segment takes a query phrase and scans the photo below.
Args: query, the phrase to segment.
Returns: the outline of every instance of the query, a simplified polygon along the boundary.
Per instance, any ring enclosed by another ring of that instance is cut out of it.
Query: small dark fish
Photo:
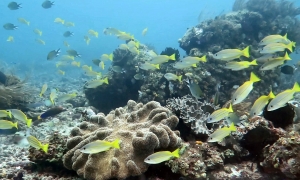
[[[74,50],[70,49],[71,50],[67,50],[68,55],[70,56],[77,57],[81,57],[81,55],[76,52],[78,51]]]
[[[18,28],[18,27],[11,23],[7,23],[3,25],[3,28],[7,30],[14,30]]]
[[[286,66],[282,66],[281,69],[281,73],[289,75],[293,75],[295,71],[297,68],[295,66],[285,65]]]
[[[97,59],[93,59],[95,60],[92,60],[93,64],[94,64],[99,67],[99,65],[101,61],[102,60]]]
[[[199,86],[199,85],[192,81],[192,80],[189,79],[186,81],[188,85],[187,85],[189,88],[192,95],[193,96],[198,99],[202,99],[200,98],[203,97],[203,93]]]
[[[45,9],[48,9],[52,7],[53,4],[54,6],[54,2],[52,2],[48,0],[47,0],[42,3],[42,7]]]
[[[54,116],[64,111],[65,111],[67,110],[61,107],[54,107],[41,114],[38,118],[39,119],[44,119],[49,117]]]
[[[17,3],[18,2],[11,2],[8,4],[8,8],[11,10],[16,10],[23,7],[19,6],[22,5]]]
[[[67,31],[62,35],[65,37],[69,37],[74,35],[74,33],[69,31]]]
[[[47,56],[47,60],[51,60],[58,56],[60,52],[60,49],[56,50],[53,50],[49,52]]]

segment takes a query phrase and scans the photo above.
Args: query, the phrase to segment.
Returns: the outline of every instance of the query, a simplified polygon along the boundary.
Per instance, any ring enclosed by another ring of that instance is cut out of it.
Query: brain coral
[[[89,122],[85,121],[71,131],[71,137],[67,143],[68,152],[64,155],[63,162],[65,167],[69,169],[76,170],[79,175],[87,179],[102,180],[113,178],[123,179],[127,177],[139,175],[146,171],[148,166],[144,161],[145,158],[156,150],[174,150],[181,145],[181,139],[178,131],[173,131],[179,121],[177,117],[171,114],[170,110],[163,107],[157,102],[152,101],[144,105],[130,100],[125,108],[118,108],[112,111],[106,116],[102,112],[96,115],[91,109],[87,109],[84,115]],[[94,154],[84,154],[80,152],[80,148],[92,141],[103,140],[112,141],[116,139],[121,139],[120,149],[111,149],[105,152]]]

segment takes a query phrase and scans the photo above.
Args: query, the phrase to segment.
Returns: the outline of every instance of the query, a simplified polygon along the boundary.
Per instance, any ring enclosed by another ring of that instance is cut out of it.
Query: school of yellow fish
[[[288,52],[293,52],[296,43],[288,39],[287,34],[283,36],[279,35],[270,35],[262,39],[259,44],[259,51],[263,56],[249,61],[243,60],[239,60],[241,57],[250,58],[249,45],[242,50],[236,49],[224,49],[212,55],[212,58],[226,62],[223,68],[238,71],[263,63],[260,67],[261,71],[271,70],[281,65],[286,61],[291,59]],[[127,42],[119,45],[118,48],[136,56],[142,54],[151,58],[135,66],[139,69],[147,71],[160,70],[160,65],[169,61],[173,62],[172,67],[179,70],[196,67],[199,62],[204,63],[208,61],[206,55],[199,57],[188,56],[176,61],[175,54],[169,55],[157,55],[153,50],[146,51],[140,50],[140,42],[133,36],[135,35],[110,27],[103,29],[103,34],[115,36],[119,39]],[[81,56],[76,51],[69,49],[66,55],[61,56],[59,61],[56,64],[58,74],[65,75],[65,72],[58,68],[71,65],[82,69],[84,74],[93,78],[85,84],[85,88],[95,88],[104,84],[109,84],[108,77],[102,75],[102,71],[93,70],[92,66],[82,65],[80,61],[74,61]],[[289,101],[293,99],[295,93],[300,92],[300,86],[296,82],[293,87],[278,94],[274,95],[272,91],[267,95],[260,96],[254,103],[250,112],[250,117],[259,115],[268,104],[267,111],[273,111],[286,105]],[[254,87],[253,84],[261,80],[258,76],[251,72],[249,80],[243,83],[235,92],[232,96],[231,103],[228,108],[222,108],[215,111],[207,118],[207,123],[215,123],[228,118],[230,114],[234,112],[232,106],[241,102],[246,99]],[[121,141],[117,139],[111,142],[99,140],[90,143],[81,148],[81,152],[89,154],[99,153],[113,148],[118,149],[122,148]],[[155,164],[166,161],[172,158],[178,158],[180,155],[180,148],[172,152],[168,151],[163,151],[157,152],[145,158],[144,162],[150,164]],[[32,122],[21,110],[14,109],[8,110],[0,110],[0,117],[6,118],[7,117],[15,119],[25,123],[30,129]],[[229,127],[226,126],[218,129],[208,137],[208,142],[220,142],[232,132],[237,130],[233,122]],[[63,102],[72,98],[76,97],[77,93],[64,94],[58,97],[56,89],[52,89],[47,99],[54,105],[57,98],[57,102]],[[107,68],[105,62],[108,61],[113,61],[113,53],[103,54],[98,58],[91,61],[103,71]],[[48,144],[43,144],[33,136],[29,135],[27,139],[30,145],[47,153],[48,149]],[[189,80],[189,89],[194,97],[200,98],[202,93],[198,85]],[[0,120],[0,129],[5,129],[18,128],[18,122],[14,122],[6,120]],[[88,46],[91,42],[91,37],[98,38],[100,34],[91,28],[83,38],[83,39]],[[182,83],[182,75],[167,72],[164,76],[167,80]],[[76,23],[57,18],[53,22],[68,27],[74,27]],[[49,52],[47,59],[51,60],[58,56],[60,49]],[[48,87],[45,83],[40,91],[40,97],[44,97]],[[117,74],[123,71],[122,67],[114,66],[110,68]],[[19,22],[30,26],[30,22],[23,18],[18,18]],[[34,28],[33,32],[39,36],[43,35],[42,31]],[[137,80],[143,79],[143,74],[137,74],[133,76]],[[34,40],[40,44],[45,45],[45,41],[39,38]],[[15,42],[14,37],[9,36],[6,42]],[[140,33],[144,36],[147,34],[148,28],[146,28]],[[74,35],[69,31],[63,35],[67,37]],[[194,75],[189,72],[183,74],[189,78]],[[69,42],[65,41],[63,43],[66,47],[70,47]],[[285,53],[279,57],[278,53]]]

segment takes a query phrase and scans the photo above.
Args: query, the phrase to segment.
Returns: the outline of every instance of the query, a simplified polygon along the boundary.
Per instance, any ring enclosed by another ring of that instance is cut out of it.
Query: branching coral
[[[170,110],[161,107],[159,103],[153,101],[144,105],[130,100],[125,108],[118,108],[111,112],[106,116],[102,113],[95,115],[92,110],[88,110],[84,113],[87,120],[93,122],[83,122],[79,127],[75,127],[71,132],[71,137],[66,144],[69,150],[64,156],[63,162],[66,168],[75,170],[81,176],[87,179],[102,180],[113,178],[123,179],[127,177],[139,175],[146,171],[148,166],[144,161],[145,158],[156,150],[173,150],[179,147],[181,143],[178,131],[171,131],[177,126],[178,118],[171,114]],[[116,139],[121,139],[120,149],[114,149],[96,154],[84,154],[80,152],[80,148],[90,142],[97,140],[103,140],[112,141]]]

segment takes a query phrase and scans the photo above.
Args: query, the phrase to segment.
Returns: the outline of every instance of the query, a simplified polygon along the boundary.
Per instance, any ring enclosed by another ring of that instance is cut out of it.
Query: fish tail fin
[[[109,60],[113,61],[113,55],[112,52],[109,56]]]
[[[295,46],[295,42],[291,41],[293,42],[291,42],[287,45],[286,46],[287,49],[291,52],[293,52],[293,47]]]
[[[229,109],[228,107],[229,112],[233,112],[232,104],[230,103]]]
[[[252,65],[258,65],[257,62],[257,60],[255,59],[249,63]]]
[[[250,79],[251,82],[256,82],[260,81],[260,77],[259,79],[253,72],[251,72]]]
[[[181,82],[182,80],[182,75],[178,76],[178,81]]]
[[[41,120],[42,119],[40,115],[36,118],[39,120]]]
[[[300,87],[298,83],[296,82],[293,87],[292,91],[296,92],[300,92]]]
[[[25,23],[29,26],[30,24],[30,22]]]
[[[181,148],[178,148],[172,152],[172,155],[177,158],[181,155],[179,153],[180,149]]]
[[[64,24],[65,22],[65,20],[62,20],[61,23]]]
[[[243,55],[242,53],[242,55],[248,58],[250,57],[249,50],[249,46],[246,47],[246,48],[242,50]]]
[[[288,53],[286,52],[283,58],[285,59],[283,60],[291,60],[291,58],[290,58]]]
[[[135,44],[138,49],[140,45],[140,42],[138,40]]]
[[[283,37],[285,41],[286,40],[287,41],[288,40],[287,36],[287,32]]]
[[[18,122],[14,122],[16,123],[13,123],[14,127],[16,127],[18,130]]]
[[[158,64],[156,64],[155,67],[156,69],[160,69],[160,65]]]
[[[99,36],[98,32],[95,32],[95,35],[98,39],[98,34]]]
[[[81,63],[79,62],[78,61],[77,66],[80,67]]]
[[[207,59],[205,54],[202,58],[201,56],[201,60],[204,62],[207,62]]]
[[[103,82],[107,84],[109,84],[108,79],[108,77],[106,77]]]
[[[236,128],[233,122],[232,122],[229,128],[230,131],[236,131]]]
[[[276,97],[275,96],[271,90],[268,96],[271,100],[272,99]]]
[[[32,123],[32,119],[27,119],[26,121],[27,127],[29,127],[30,128]]]
[[[197,67],[197,65],[196,64],[192,64],[192,67]]]
[[[44,152],[47,153],[48,153],[48,150],[49,144],[43,144],[45,145],[41,145],[43,146],[41,147]]]
[[[111,143],[112,147],[117,148],[115,149],[120,149],[120,139],[117,139]]]
[[[170,60],[176,60],[175,57],[175,53],[170,56],[169,57]]]

